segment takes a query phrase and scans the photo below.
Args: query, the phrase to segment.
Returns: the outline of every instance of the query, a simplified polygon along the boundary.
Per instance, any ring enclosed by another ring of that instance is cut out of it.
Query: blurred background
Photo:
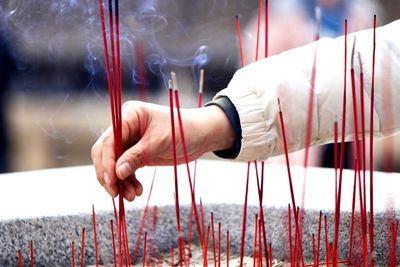
[[[90,164],[90,147],[111,122],[98,4],[98,0],[8,0],[2,0],[0,4],[0,172],[18,171]],[[197,107],[198,76],[201,68],[205,69],[204,103],[210,100],[215,93],[226,87],[234,73],[240,67],[237,35],[235,25],[235,15],[239,15],[242,25],[246,63],[254,62],[258,0],[206,0],[198,1],[176,0],[162,0],[136,1],[120,0],[121,38],[121,52],[124,100],[139,99],[161,104],[167,104],[166,82],[171,70],[178,73],[183,107]],[[321,36],[335,37],[342,34],[343,19],[348,18],[351,31],[372,27],[373,13],[378,15],[378,26],[400,18],[400,2],[396,0],[369,1],[365,0],[270,0],[270,20],[269,51],[270,55],[311,42],[315,31],[314,7],[317,3],[322,9]],[[394,137],[377,143],[376,169],[392,171],[400,169],[400,163],[395,160],[400,148]],[[329,147],[322,149],[313,149],[311,166],[331,166]],[[382,153],[393,155],[390,161],[378,161]],[[292,155],[302,165],[301,154]],[[261,41],[260,50],[265,46]],[[279,158],[270,161],[280,162]]]

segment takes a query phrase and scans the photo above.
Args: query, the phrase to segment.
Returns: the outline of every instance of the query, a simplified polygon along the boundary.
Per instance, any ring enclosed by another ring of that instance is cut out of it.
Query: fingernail
[[[135,192],[129,191],[131,190],[126,190],[125,193],[125,198],[129,201],[133,201],[136,195]]]
[[[110,185],[110,179],[106,172],[105,171],[103,176],[104,176],[105,183],[108,185]]]
[[[133,171],[133,170],[129,163],[126,163],[126,162],[119,165],[118,170],[121,177],[119,178],[125,178],[134,172]]]
[[[142,188],[141,184],[137,184],[139,185],[134,186],[136,191],[136,195],[141,196],[143,192],[143,186]]]

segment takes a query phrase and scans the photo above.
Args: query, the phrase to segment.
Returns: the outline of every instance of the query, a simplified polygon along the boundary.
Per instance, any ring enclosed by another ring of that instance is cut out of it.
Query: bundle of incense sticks
[[[113,1],[109,0],[108,5],[109,33],[109,40],[107,39],[107,35],[104,11],[103,1],[99,0],[99,7],[103,40],[104,52],[110,101],[114,142],[114,153],[117,160],[122,154],[122,107],[122,82],[121,71],[120,48],[119,10],[119,5],[118,0],[114,1],[115,18],[113,12]],[[121,266],[125,263],[130,267],[130,256],[125,218],[124,199],[124,187],[121,181],[118,184],[118,192],[119,196],[118,207],[119,205],[118,215],[115,219],[117,224],[118,252],[119,265]],[[95,238],[96,252],[96,267],[98,264],[97,241]],[[95,220],[94,207],[93,210],[93,220],[95,226]],[[110,44],[111,50],[111,54],[110,56],[108,41]]]

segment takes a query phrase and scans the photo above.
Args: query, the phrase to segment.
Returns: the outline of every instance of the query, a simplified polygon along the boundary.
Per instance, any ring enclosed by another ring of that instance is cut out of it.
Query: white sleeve
[[[242,131],[241,149],[237,160],[260,160],[283,153],[283,148],[277,101],[278,97],[281,103],[285,124],[289,151],[295,151],[304,148],[312,66],[316,46],[317,52],[315,92],[312,122],[311,145],[316,145],[333,142],[334,128],[334,122],[337,117],[339,130],[339,138],[341,132],[344,74],[344,36],[334,39],[324,38],[318,41],[251,64],[237,71],[227,88],[218,93],[215,97],[227,96],[238,110]],[[375,101],[374,110],[374,135],[383,136],[396,133],[400,126],[400,117],[393,114],[400,114],[400,20],[376,29]],[[354,37],[356,36],[355,56],[354,65],[356,79],[357,105],[360,106],[360,99],[359,76],[360,68],[357,54],[360,53],[364,75],[364,97],[365,125],[366,133],[369,133],[370,95],[372,74],[373,30],[371,29],[347,35],[347,75],[346,140],[354,139],[353,111],[350,70],[351,54]]]

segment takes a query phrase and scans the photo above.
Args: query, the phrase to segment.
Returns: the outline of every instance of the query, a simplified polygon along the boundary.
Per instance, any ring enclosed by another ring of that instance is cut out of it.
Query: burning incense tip
[[[315,16],[318,23],[321,19],[321,8],[318,6],[316,6],[314,10]]]
[[[171,72],[172,84],[173,91],[174,90],[178,90],[178,86],[177,77],[175,72]]]
[[[321,22],[321,8],[318,6],[316,6],[314,10],[316,22],[317,27],[316,28],[316,34],[317,38],[315,39],[319,39],[320,30]]]
[[[356,41],[356,37],[355,35],[353,42],[352,50],[351,59],[351,68],[354,69],[354,57],[355,51]]]
[[[279,111],[280,113],[281,111],[280,99],[278,97],[277,99]]]
[[[172,90],[173,84],[171,78],[168,82],[168,88]]]
[[[358,56],[360,71],[360,73],[363,73],[362,63],[361,54],[359,51],[357,52]]]
[[[199,93],[203,93],[204,79],[204,69],[201,69],[200,71],[199,86]]]

